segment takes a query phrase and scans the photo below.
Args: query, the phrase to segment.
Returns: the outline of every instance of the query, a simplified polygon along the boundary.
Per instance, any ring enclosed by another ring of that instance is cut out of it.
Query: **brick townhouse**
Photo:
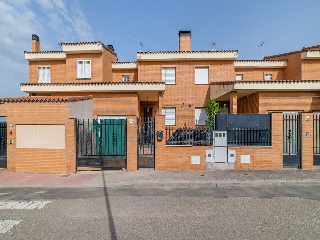
[[[302,141],[301,153],[305,152],[305,160],[299,167],[312,169],[317,161],[313,160],[318,139],[313,120],[319,111],[320,67],[320,46],[305,47],[298,51],[266,57],[262,60],[237,60],[238,50],[221,50],[193,51],[191,43],[191,31],[179,31],[179,51],[138,52],[136,62],[119,62],[113,46],[97,42],[61,43],[61,51],[44,51],[40,49],[40,39],[36,34],[32,35],[32,50],[24,54],[29,63],[29,83],[21,83],[21,90],[33,98],[57,99],[61,98],[93,96],[92,119],[130,119],[129,123],[138,124],[136,117],[145,120],[151,117],[157,117],[153,132],[164,132],[167,127],[186,127],[195,128],[203,126],[207,117],[203,107],[210,97],[227,106],[227,111],[231,114],[270,114],[272,127],[272,143],[268,147],[236,146],[229,148],[237,152],[234,165],[236,169],[263,169],[283,167],[284,143],[286,136],[283,120],[283,113],[299,115],[300,128],[307,131],[301,133],[299,145]],[[155,152],[153,152],[153,167],[160,170],[175,169],[206,169],[205,152],[209,146],[188,147],[182,146],[168,146],[165,141],[155,141]],[[127,155],[131,153],[131,160],[127,157],[126,167],[135,170],[139,167],[139,151],[135,154],[135,145],[129,146],[142,136],[127,136]],[[265,158],[272,159],[263,161],[258,158],[259,154]],[[1,103],[7,103],[13,100],[2,99]],[[251,161],[247,162],[246,158],[241,156],[251,156]],[[171,136],[164,136],[165,140]],[[304,118],[309,121],[304,123]]]

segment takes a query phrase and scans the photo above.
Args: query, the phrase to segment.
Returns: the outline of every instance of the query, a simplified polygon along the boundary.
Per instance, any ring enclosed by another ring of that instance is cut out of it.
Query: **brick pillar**
[[[283,168],[283,117],[282,113],[272,113],[271,118],[271,122],[272,126],[271,127],[271,131],[272,137],[271,135],[272,144],[271,142],[272,147],[270,150],[270,155],[269,153],[268,159],[264,159],[265,163],[265,167],[275,169],[279,168]]]
[[[231,92],[230,99],[230,113],[233,114],[237,114],[237,92]]]
[[[179,31],[179,51],[191,51],[191,31]]]
[[[40,41],[39,37],[35,34],[32,34],[32,52],[40,52]]]
[[[135,116],[127,116],[127,171],[131,172],[132,171],[136,171],[138,167],[137,166],[137,157],[138,159],[137,152],[137,117]]]
[[[301,116],[301,164],[302,169],[313,169],[313,113],[302,113]]]
[[[65,148],[66,154],[66,173],[75,173],[76,171],[76,125],[76,119],[71,119],[67,120],[65,125],[66,133],[65,131],[66,137],[66,150]]]
[[[159,115],[158,114],[155,118],[155,132],[160,131],[164,132],[163,133],[163,139],[162,141],[158,141],[157,138],[157,136],[155,136],[155,170],[158,170],[163,164],[163,158],[166,158],[165,154],[164,154],[166,149],[165,148],[166,133],[165,132],[165,116]]]

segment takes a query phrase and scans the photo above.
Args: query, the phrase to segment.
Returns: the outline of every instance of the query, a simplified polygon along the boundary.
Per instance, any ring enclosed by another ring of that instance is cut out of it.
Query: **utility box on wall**
[[[212,150],[206,150],[206,162],[209,163],[213,163],[214,161],[214,151]]]

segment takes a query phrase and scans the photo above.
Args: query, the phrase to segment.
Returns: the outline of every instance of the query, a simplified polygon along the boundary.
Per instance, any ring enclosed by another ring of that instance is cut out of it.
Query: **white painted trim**
[[[301,59],[320,59],[320,51],[310,51],[306,52],[302,52],[301,55]]]
[[[62,43],[62,46],[63,52],[72,53],[84,53],[89,52],[93,53],[97,52],[101,52],[103,51],[103,47],[101,43],[90,43],[72,44],[66,44]]]
[[[161,61],[182,60],[233,60],[237,58],[239,54],[235,51],[225,52],[213,51],[211,52],[161,52],[141,53],[137,53],[137,57],[138,61],[142,61],[146,60],[151,61]]]
[[[136,69],[138,68],[138,64],[134,62],[127,63],[123,63],[119,62],[120,63],[112,63],[112,69]]]
[[[29,93],[30,92],[128,92],[151,91],[158,91],[160,92],[165,91],[165,84],[139,84],[134,85],[134,84],[127,83],[125,84],[119,84],[97,85],[89,85],[91,84],[85,85],[25,85],[21,86],[21,91]]]
[[[287,66],[287,62],[285,61],[235,61],[234,64],[235,68],[284,68]]]
[[[45,53],[37,52],[25,52],[24,55],[25,55],[25,59],[30,61],[34,61],[51,60],[65,60],[66,58],[66,53],[60,52],[43,52]]]

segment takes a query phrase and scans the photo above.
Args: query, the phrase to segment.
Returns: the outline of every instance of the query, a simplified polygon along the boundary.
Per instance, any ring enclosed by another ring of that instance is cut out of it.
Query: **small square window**
[[[175,125],[176,123],[176,109],[174,108],[162,108],[162,115],[165,115],[165,125]]]
[[[41,83],[50,83],[50,67],[38,67],[38,82]]]
[[[165,67],[163,68],[162,69],[162,82],[165,82],[165,84],[175,84],[176,78],[175,80],[176,76],[176,68],[170,67]]]
[[[272,80],[272,74],[264,74],[264,80]]]
[[[77,63],[77,78],[80,79],[90,79],[91,77],[91,60],[78,60]]]
[[[209,82],[209,68],[207,67],[195,67],[195,84],[208,84]]]
[[[236,74],[236,81],[242,81],[243,79],[243,74]]]
[[[195,111],[195,125],[205,125],[205,123],[208,118],[207,114],[204,108],[196,108]]]
[[[130,75],[122,75],[122,81],[125,82],[130,82]]]

